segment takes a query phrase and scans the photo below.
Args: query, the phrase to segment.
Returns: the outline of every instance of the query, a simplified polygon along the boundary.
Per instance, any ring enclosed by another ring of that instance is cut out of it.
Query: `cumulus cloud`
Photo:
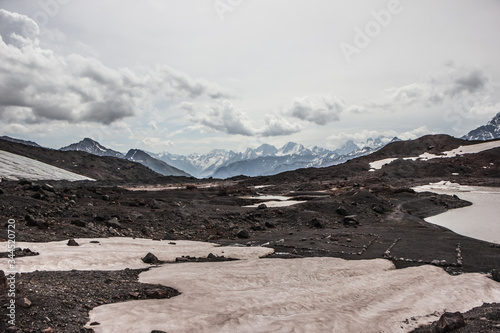
[[[325,125],[332,122],[338,121],[340,113],[344,110],[344,104],[342,100],[331,94],[326,94],[324,95],[315,95],[296,98],[293,100],[291,105],[285,112],[286,115],[310,122],[320,125]]]
[[[256,131],[251,125],[245,113],[235,109],[232,103],[225,99],[224,101],[215,103],[207,104],[202,112],[192,113],[191,118],[193,122],[211,129],[229,134],[238,134],[248,136],[255,135]]]
[[[477,99],[485,99],[493,91],[492,84],[493,86],[492,78],[482,71],[478,69],[472,68],[458,67],[453,65],[450,65],[419,82],[409,84],[405,86],[387,89],[388,97],[395,102],[399,102],[406,105],[419,104],[426,106],[439,105],[446,101],[454,103],[460,103],[464,100],[473,96]]]
[[[277,115],[268,115],[265,119],[265,124],[260,129],[253,126],[246,113],[236,109],[232,103],[228,100],[224,100],[207,104],[203,107],[199,108],[190,103],[182,102],[179,107],[187,112],[192,122],[200,126],[219,132],[247,136],[260,136],[264,137],[288,135],[301,131],[299,125],[289,121]]]
[[[40,32],[36,22],[26,16],[0,9],[0,119],[7,123],[16,122],[26,124],[60,121],[73,123],[86,122],[108,124],[136,115],[143,104],[155,96],[160,95],[170,98],[194,98],[202,96],[214,99],[228,94],[216,84],[205,80],[192,78],[186,74],[166,66],[135,72],[129,69],[115,69],[108,67],[96,59],[75,54],[61,55],[39,46],[38,36]]]
[[[271,115],[266,118],[266,127],[260,131],[260,135],[264,137],[277,136],[288,135],[300,132],[301,129],[299,125],[276,115]]]

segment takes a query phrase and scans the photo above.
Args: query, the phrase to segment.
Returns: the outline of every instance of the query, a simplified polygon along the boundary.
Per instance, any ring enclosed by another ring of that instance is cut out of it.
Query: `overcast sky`
[[[381,1],[367,0],[196,0],[0,0],[0,134],[32,140],[56,149],[88,136],[118,151],[139,148],[154,152],[203,153],[215,148],[242,150],[265,143],[281,146],[289,141],[335,149],[349,138],[358,142],[381,136],[408,139],[431,133],[444,133],[460,136],[491,119],[500,109],[500,1],[494,0],[400,0]]]

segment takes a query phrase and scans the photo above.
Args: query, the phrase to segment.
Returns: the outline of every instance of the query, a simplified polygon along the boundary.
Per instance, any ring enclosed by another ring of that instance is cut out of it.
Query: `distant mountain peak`
[[[466,135],[462,137],[462,139],[471,140],[490,140],[500,138],[500,111],[485,125],[479,126],[479,127],[471,131]]]
[[[85,138],[79,142],[60,148],[61,151],[83,151],[94,155],[103,156],[108,156],[120,158],[124,157],[122,153],[113,150],[102,145],[98,142],[90,138]]]

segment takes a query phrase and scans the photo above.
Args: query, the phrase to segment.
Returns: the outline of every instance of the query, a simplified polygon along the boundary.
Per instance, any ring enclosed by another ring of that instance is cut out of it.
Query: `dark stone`
[[[74,220],[70,222],[73,225],[80,227],[86,227],[86,223],[80,220]]]
[[[316,218],[313,218],[311,221],[311,226],[315,228],[323,228],[323,226],[321,222]]]
[[[110,201],[110,197],[107,195],[103,195],[102,198],[102,200],[106,201]]]
[[[498,282],[500,282],[500,269],[493,269],[491,273],[492,275],[492,279]]]
[[[271,222],[265,222],[265,227],[270,228],[275,228],[276,226]]]
[[[248,231],[243,229],[243,230],[238,231],[237,236],[239,238],[244,239],[248,239],[249,237],[249,233]]]
[[[256,231],[262,231],[266,229],[264,228],[258,223],[257,223],[251,227],[251,230]]]
[[[163,238],[163,240],[177,240],[177,236],[176,238],[175,234],[171,233],[167,233]]]
[[[151,333],[167,333],[167,332],[159,330],[155,330],[151,331]]]
[[[3,270],[0,270],[0,290],[7,288],[7,280],[5,274]]]
[[[74,239],[70,239],[67,244],[69,246],[79,246],[79,245]]]
[[[105,223],[107,225],[105,226],[111,227],[117,229],[121,229],[124,227],[119,223],[118,218],[114,217],[113,217]]]
[[[48,184],[44,184],[42,187],[43,190],[51,192],[55,192],[55,191],[54,187]]]
[[[42,193],[38,192],[36,192],[36,193],[32,195],[32,198],[39,200],[43,200],[45,197]]]
[[[359,223],[357,219],[356,215],[348,215],[350,216],[345,216],[343,222],[344,226],[348,226],[347,227],[351,226],[355,226],[359,225]]]
[[[3,189],[0,189],[0,195],[4,194],[4,193]]]
[[[215,259],[216,257],[213,253],[209,253],[207,257],[207,259]]]
[[[379,214],[382,214],[386,211],[382,208],[384,207],[378,206],[374,206],[373,208],[373,212],[374,211]]]
[[[28,214],[26,215],[25,216],[25,221],[27,226],[37,226],[37,220],[32,217],[32,216]]]
[[[457,329],[465,326],[465,321],[463,315],[459,312],[452,313],[448,312],[445,312],[440,318],[436,324],[435,328],[435,332],[437,333],[441,333],[450,332]]]
[[[27,226],[35,226],[39,228],[40,229],[48,229],[49,225],[49,223],[41,219],[37,219],[32,217],[32,216],[28,214],[26,215],[25,216],[25,221]]]
[[[345,208],[341,206],[342,207],[337,208],[336,213],[337,211],[337,214],[344,216],[350,215],[349,214]]]
[[[150,289],[145,291],[145,295],[150,298],[156,299],[160,299],[169,298],[168,292],[166,290],[160,289]]]
[[[153,264],[158,264],[160,262],[158,258],[153,254],[150,251],[146,256],[142,258],[142,260],[144,263]]]
[[[263,203],[259,205],[258,208],[259,209],[266,209],[267,207],[267,205]]]
[[[18,305],[24,308],[28,308],[31,307],[32,303],[31,302],[28,298],[25,297],[18,300]]]

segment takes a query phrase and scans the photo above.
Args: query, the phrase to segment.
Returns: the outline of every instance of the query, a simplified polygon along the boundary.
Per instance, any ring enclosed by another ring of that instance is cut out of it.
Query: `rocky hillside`
[[[144,166],[127,160],[113,157],[102,157],[79,151],[63,151],[55,150],[39,147],[30,146],[23,144],[0,139],[0,150],[16,154],[30,158],[85,176],[98,180],[113,180],[120,181],[143,180],[150,180],[160,177],[159,174]]]

